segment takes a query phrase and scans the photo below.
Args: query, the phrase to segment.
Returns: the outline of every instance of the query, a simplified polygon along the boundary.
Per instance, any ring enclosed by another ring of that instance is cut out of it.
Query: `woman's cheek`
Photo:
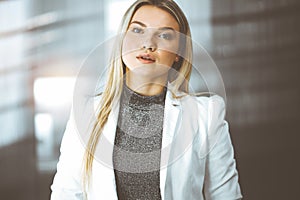
[[[178,48],[178,43],[176,42],[161,42],[159,46],[161,47],[159,48],[165,51],[170,53],[177,54]]]
[[[130,52],[135,51],[139,49],[139,45],[140,41],[137,37],[130,34],[126,34],[126,36],[124,38],[122,48],[122,52],[123,56],[125,54],[132,53]]]
[[[127,67],[133,67],[133,65],[135,65],[135,52],[137,48],[137,46],[134,41],[134,38],[129,36],[128,37],[128,33],[124,38],[123,40],[122,49],[122,59],[124,63]]]
[[[160,59],[160,63],[165,65],[171,67],[175,59],[176,55],[175,53],[168,51],[164,50],[161,50],[159,54]]]

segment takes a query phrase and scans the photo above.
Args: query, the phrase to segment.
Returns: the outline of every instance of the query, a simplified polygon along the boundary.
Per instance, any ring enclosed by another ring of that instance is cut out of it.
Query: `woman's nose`
[[[152,51],[152,52],[156,50],[157,49],[157,45],[153,35],[151,34],[149,34],[149,35],[145,37],[143,43],[142,42],[142,47],[143,49]]]

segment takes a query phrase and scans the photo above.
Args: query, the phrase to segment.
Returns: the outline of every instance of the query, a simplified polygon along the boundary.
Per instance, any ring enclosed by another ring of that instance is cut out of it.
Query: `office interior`
[[[299,115],[300,107],[300,1],[296,0],[200,0],[176,0],[188,17],[194,42],[202,46],[214,61],[222,77],[226,94],[226,118],[230,125],[230,131],[239,173],[239,179],[244,199],[255,200],[267,200],[297,199],[300,195],[299,129],[300,119]],[[0,178],[0,189],[1,199],[22,200],[45,200],[50,198],[50,188],[58,161],[60,144],[70,113],[73,97],[74,86],[83,61],[94,48],[115,36],[123,13],[134,0],[89,0],[85,1],[71,0],[3,0],[0,3]],[[213,81],[213,76],[207,78]]]

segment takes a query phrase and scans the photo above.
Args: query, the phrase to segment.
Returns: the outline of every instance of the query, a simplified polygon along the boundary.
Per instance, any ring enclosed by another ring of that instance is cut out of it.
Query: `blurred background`
[[[237,164],[244,199],[257,200],[297,199],[300,195],[300,159],[299,130],[300,118],[298,113],[300,109],[300,0],[188,0],[190,1],[178,0],[178,4],[182,7],[190,22],[194,41],[204,46],[218,66],[224,81],[227,97],[227,119],[230,124],[231,137],[235,148]],[[72,98],[72,92],[76,76],[83,60],[94,47],[115,34],[121,17],[125,10],[133,1],[129,0],[89,0],[85,1],[73,0],[1,0],[0,5],[0,178],[0,189],[1,199],[18,200],[44,200],[49,199],[51,185],[58,159],[60,142],[68,119]]]

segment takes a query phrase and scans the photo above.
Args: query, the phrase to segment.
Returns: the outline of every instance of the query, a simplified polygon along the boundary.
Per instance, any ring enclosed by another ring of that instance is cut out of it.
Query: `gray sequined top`
[[[166,92],[166,88],[160,95],[150,96],[143,96],[131,90],[125,85],[122,93],[117,127],[116,131],[115,144],[113,152],[113,162],[117,189],[118,199],[123,200],[135,200],[139,199],[146,200],[161,200],[160,185],[160,158],[162,139],[163,122],[164,114],[164,105]]]

